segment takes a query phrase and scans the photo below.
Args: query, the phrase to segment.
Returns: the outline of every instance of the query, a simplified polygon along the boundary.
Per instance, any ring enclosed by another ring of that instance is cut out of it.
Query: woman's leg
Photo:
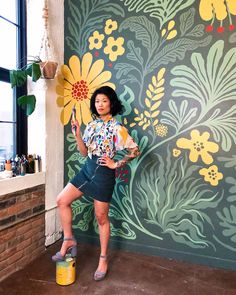
[[[63,230],[65,239],[66,238],[71,238],[73,237],[72,228],[72,216],[71,203],[76,199],[82,196],[84,194],[69,182],[66,186],[57,197],[57,206],[58,206],[61,223]],[[60,252],[63,257],[66,253],[67,249],[71,246],[75,244],[75,241],[71,240],[67,240],[69,241],[63,241],[63,243]]]
[[[105,202],[101,202],[96,200],[94,200],[94,206],[96,218],[98,223],[100,239],[101,252],[101,256],[106,256],[107,254],[108,246],[110,235],[110,224],[108,215],[109,209],[109,203]],[[99,260],[99,264],[97,270],[102,272],[106,272],[107,270],[107,259],[102,258]]]

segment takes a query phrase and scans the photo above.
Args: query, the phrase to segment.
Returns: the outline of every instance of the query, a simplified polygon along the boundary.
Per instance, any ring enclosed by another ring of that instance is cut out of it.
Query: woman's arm
[[[73,132],[73,129],[76,128],[76,132],[72,134],[74,134],[76,140],[77,146],[77,148],[82,156],[84,156],[84,157],[88,155],[88,150],[83,140],[81,135],[80,128],[79,124],[77,120],[71,122],[72,132]]]
[[[124,158],[116,162],[116,168],[117,168],[121,167],[125,165],[129,162],[133,160],[135,158],[140,155],[140,152],[138,146],[137,146],[133,148],[128,148],[126,149],[129,153],[123,157]]]

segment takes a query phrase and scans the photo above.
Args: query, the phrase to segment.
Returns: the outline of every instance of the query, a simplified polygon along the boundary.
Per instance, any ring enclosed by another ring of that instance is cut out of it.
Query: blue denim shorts
[[[88,157],[85,163],[81,169],[70,182],[72,184],[82,192],[86,195],[92,197],[97,200],[103,202],[110,202],[111,200],[115,184],[115,169],[111,169],[105,166],[99,165],[99,157],[96,156],[92,156],[92,160]]]

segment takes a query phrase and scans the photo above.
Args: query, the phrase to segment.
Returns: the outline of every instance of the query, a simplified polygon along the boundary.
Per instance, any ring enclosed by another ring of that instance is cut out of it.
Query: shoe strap
[[[70,240],[75,241],[77,240],[73,237],[65,237],[64,236],[63,241],[72,241]]]
[[[107,259],[108,255],[100,255],[100,258],[105,259]]]

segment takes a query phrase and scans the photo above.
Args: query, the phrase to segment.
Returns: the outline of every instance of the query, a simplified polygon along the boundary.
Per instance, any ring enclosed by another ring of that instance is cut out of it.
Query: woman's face
[[[95,99],[95,107],[99,116],[105,116],[109,114],[110,114],[111,109],[110,105],[110,101],[108,97],[104,94],[97,94],[96,98]]]

